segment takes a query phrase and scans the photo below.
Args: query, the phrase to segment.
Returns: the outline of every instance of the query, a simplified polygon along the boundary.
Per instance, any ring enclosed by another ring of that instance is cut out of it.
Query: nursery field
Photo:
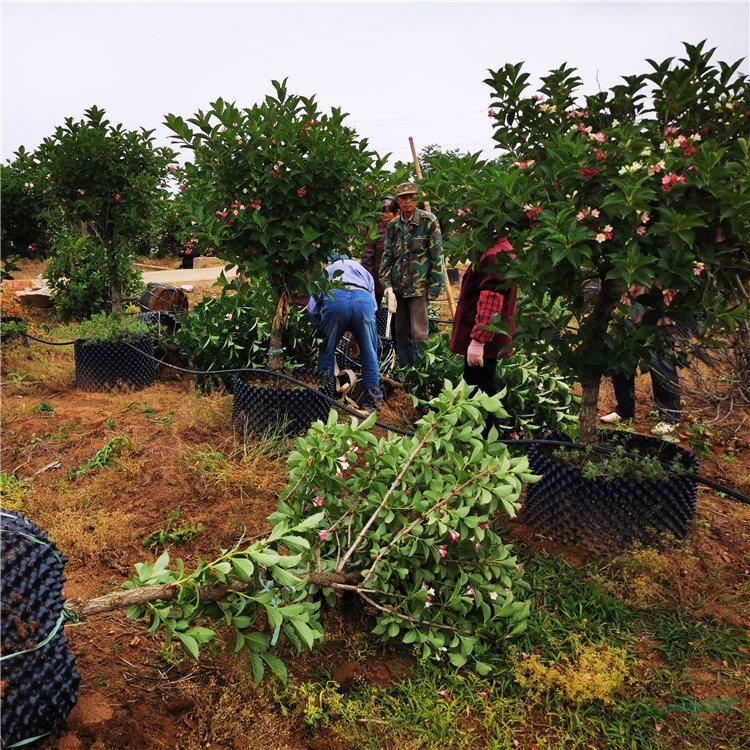
[[[255,686],[246,652],[233,653],[234,642],[204,650],[197,662],[121,611],[93,616],[64,627],[81,676],[79,703],[58,733],[36,745],[49,750],[134,750],[151,749],[264,750],[590,749],[750,749],[750,506],[699,485],[697,515],[684,542],[667,540],[663,549],[636,550],[607,561],[533,533],[520,517],[497,519],[502,540],[513,543],[531,590],[532,608],[527,632],[496,645],[490,674],[482,677],[438,659],[423,660],[410,646],[378,641],[369,609],[345,595],[334,609],[322,609],[325,641],[311,653],[279,649],[289,673],[287,683],[270,676]],[[3,508],[20,511],[46,531],[67,558],[65,594],[69,605],[119,589],[138,562],[155,560],[165,549],[189,567],[246,537],[264,536],[290,472],[286,460],[294,444],[286,439],[245,440],[231,428],[232,395],[198,392],[194,377],[163,369],[156,384],[138,392],[88,393],[76,389],[72,347],[14,340],[2,343],[2,438]],[[750,496],[750,415],[738,407],[717,426],[679,431],[680,444],[699,453],[701,475]],[[75,338],[75,326],[56,323],[50,310],[23,308],[34,337],[62,342]],[[383,422],[410,430],[418,416],[405,392],[395,391],[378,417]],[[639,408],[631,429],[647,434],[650,387],[643,376],[638,380]],[[189,295],[191,306],[215,289],[199,283]],[[614,408],[614,397],[608,384],[601,400],[602,411]],[[41,267],[26,263],[19,278],[36,276]],[[686,415],[698,413],[688,395]],[[23,282],[6,282],[7,292]]]

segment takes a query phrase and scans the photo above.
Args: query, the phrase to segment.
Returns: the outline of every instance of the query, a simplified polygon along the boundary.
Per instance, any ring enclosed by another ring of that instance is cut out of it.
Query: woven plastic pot
[[[76,385],[80,390],[97,392],[106,391],[121,387],[137,390],[150,386],[156,381],[157,373],[155,362],[124,343],[87,343],[79,339],[74,345]],[[132,344],[141,352],[153,357],[153,348],[150,335]]]
[[[662,534],[669,533],[678,538],[684,538],[696,508],[697,484],[693,478],[674,473],[663,480],[584,478],[579,468],[562,464],[551,457],[553,447],[533,444],[529,450],[530,471],[543,477],[540,481],[527,487],[523,508],[523,521],[536,531],[562,544],[573,544],[605,557],[616,554],[636,544],[652,546],[658,543]],[[650,437],[615,431],[605,431],[601,437],[601,444],[606,447],[621,445],[626,452],[657,457],[659,461],[670,465],[675,459],[687,472],[698,472],[698,462],[692,454],[674,444]],[[548,439],[565,440],[564,436],[553,434]]]
[[[79,675],[75,666],[76,656],[68,652],[68,642],[63,632],[66,616],[63,610],[64,558],[42,530],[23,516],[14,512],[0,511],[0,527],[3,544],[3,584],[0,599],[0,622],[2,633],[2,700],[1,725],[2,747],[8,747],[48,734],[64,721],[78,700]]]
[[[289,384],[277,385],[270,381],[261,385],[251,385],[235,374],[232,382],[233,398],[232,419],[233,427],[246,436],[250,434],[257,436],[272,434],[282,434],[286,436],[295,436],[304,433],[315,420],[327,420],[331,404],[317,392]],[[302,381],[309,380],[314,383],[314,376],[295,371],[292,376]],[[326,395],[333,396],[332,384],[326,391]]]

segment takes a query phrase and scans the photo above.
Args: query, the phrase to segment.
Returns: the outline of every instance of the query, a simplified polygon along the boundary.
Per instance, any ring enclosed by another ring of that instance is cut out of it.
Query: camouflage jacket
[[[380,279],[385,287],[391,287],[398,296],[406,298],[422,296],[427,291],[429,299],[437,299],[443,287],[442,248],[442,237],[440,227],[434,215],[416,208],[411,220],[405,224],[400,215],[386,226],[385,245],[380,271]]]

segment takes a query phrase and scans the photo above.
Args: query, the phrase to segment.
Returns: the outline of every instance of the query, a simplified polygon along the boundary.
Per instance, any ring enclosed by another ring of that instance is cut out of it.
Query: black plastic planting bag
[[[76,341],[74,346],[76,385],[81,390],[93,392],[109,391],[117,387],[124,387],[137,390],[153,385],[157,378],[156,362],[148,357],[153,355],[152,339],[148,336],[131,345],[120,343],[87,343],[81,340]]]
[[[66,560],[42,530],[23,516],[14,512],[0,511],[0,538],[2,542],[2,591],[0,597],[0,624],[2,631],[2,710],[0,725],[2,747],[7,748],[50,733],[64,721],[78,700],[79,675],[75,666],[76,656],[68,652],[68,642],[62,629],[68,616],[64,608],[63,585],[65,581],[63,571]]]
[[[272,434],[282,434],[286,436],[295,436],[304,433],[315,420],[327,420],[331,405],[319,392],[291,384],[280,379],[278,384],[272,381],[258,385],[251,385],[235,374],[233,378],[233,397],[232,420],[233,426],[244,435],[251,434],[257,436]],[[307,378],[314,381],[314,376],[294,372],[295,379]],[[326,396],[333,397],[333,383],[325,389]]]
[[[696,510],[697,484],[692,477],[671,473],[665,468],[665,480],[584,478],[579,468],[562,464],[551,457],[553,447],[532,443],[528,453],[531,472],[543,476],[540,481],[527,487],[523,508],[523,520],[536,531],[564,544],[576,544],[604,557],[616,554],[636,544],[648,546],[656,544],[664,533],[670,533],[677,538],[684,538]],[[627,452],[657,457],[660,462],[670,465],[675,462],[688,473],[698,472],[698,462],[693,455],[675,444],[650,437],[617,431],[607,431],[601,435],[601,445],[613,448],[619,445]],[[548,439],[565,440],[564,436],[554,433]]]

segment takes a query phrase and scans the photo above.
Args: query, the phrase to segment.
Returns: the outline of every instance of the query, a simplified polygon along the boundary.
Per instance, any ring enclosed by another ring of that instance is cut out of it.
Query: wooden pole
[[[444,259],[441,254],[441,262],[443,275],[450,312],[451,318],[455,318],[455,301],[450,282],[448,277],[447,268]],[[410,135],[409,142],[418,181],[422,179],[422,174],[420,165],[416,151],[413,138]],[[423,201],[423,205],[428,212],[432,212],[428,201]]]

